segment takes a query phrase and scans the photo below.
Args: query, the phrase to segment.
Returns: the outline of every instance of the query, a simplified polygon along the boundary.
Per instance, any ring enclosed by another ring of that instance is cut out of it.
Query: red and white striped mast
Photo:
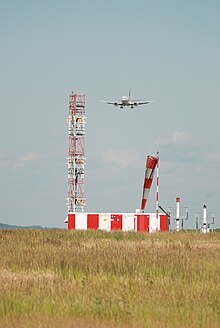
[[[67,213],[76,212],[83,212],[85,204],[84,189],[84,174],[85,156],[84,147],[85,125],[85,95],[78,95],[73,93],[69,95],[69,114],[67,119],[68,125],[68,156],[67,160],[68,172],[68,186],[67,209]]]
[[[180,199],[178,196],[176,199],[176,231],[179,232],[180,226]]]
[[[159,152],[155,153],[157,154],[156,157],[157,157],[156,172],[156,219],[160,218],[159,217]]]
[[[153,179],[155,168],[157,168],[157,199],[156,203],[157,211],[157,218],[158,216],[158,210],[159,206],[158,201],[158,159],[159,161],[158,152],[156,156],[147,156],[146,165],[145,175],[144,182],[142,199],[141,206],[141,210],[143,213],[148,199],[149,191],[150,191]]]

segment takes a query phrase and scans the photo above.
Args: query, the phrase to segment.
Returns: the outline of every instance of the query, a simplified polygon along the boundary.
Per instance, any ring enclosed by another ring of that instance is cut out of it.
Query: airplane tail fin
[[[131,87],[129,90],[129,100],[131,96]]]

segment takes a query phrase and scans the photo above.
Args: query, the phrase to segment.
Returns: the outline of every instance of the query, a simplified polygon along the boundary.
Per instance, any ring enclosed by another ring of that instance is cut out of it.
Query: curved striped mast
[[[157,186],[156,193],[156,217],[158,218],[158,174],[159,155],[158,151],[156,155],[157,156],[147,156],[146,165],[145,176],[144,180],[143,193],[141,205],[141,209],[143,213],[148,199],[148,197],[152,183],[155,170],[156,168],[157,170],[157,177],[156,182]]]

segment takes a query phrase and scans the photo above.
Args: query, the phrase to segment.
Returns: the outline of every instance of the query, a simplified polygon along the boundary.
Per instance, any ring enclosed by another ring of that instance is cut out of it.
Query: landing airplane
[[[126,106],[128,106],[133,109],[135,105],[136,108],[138,105],[142,105],[147,104],[155,101],[153,100],[146,101],[140,100],[134,100],[130,99],[131,94],[131,90],[129,90],[129,96],[123,96],[119,102],[117,101],[102,101],[100,102],[104,102],[108,104],[111,104],[117,107],[119,106],[123,109]]]

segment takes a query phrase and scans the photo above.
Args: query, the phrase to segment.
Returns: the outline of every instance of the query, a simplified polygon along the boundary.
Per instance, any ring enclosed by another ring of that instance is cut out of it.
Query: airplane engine
[[[118,104],[117,101],[116,103],[115,101],[114,106],[116,106],[117,108]]]
[[[132,105],[137,106],[138,106],[138,104],[136,102]]]

